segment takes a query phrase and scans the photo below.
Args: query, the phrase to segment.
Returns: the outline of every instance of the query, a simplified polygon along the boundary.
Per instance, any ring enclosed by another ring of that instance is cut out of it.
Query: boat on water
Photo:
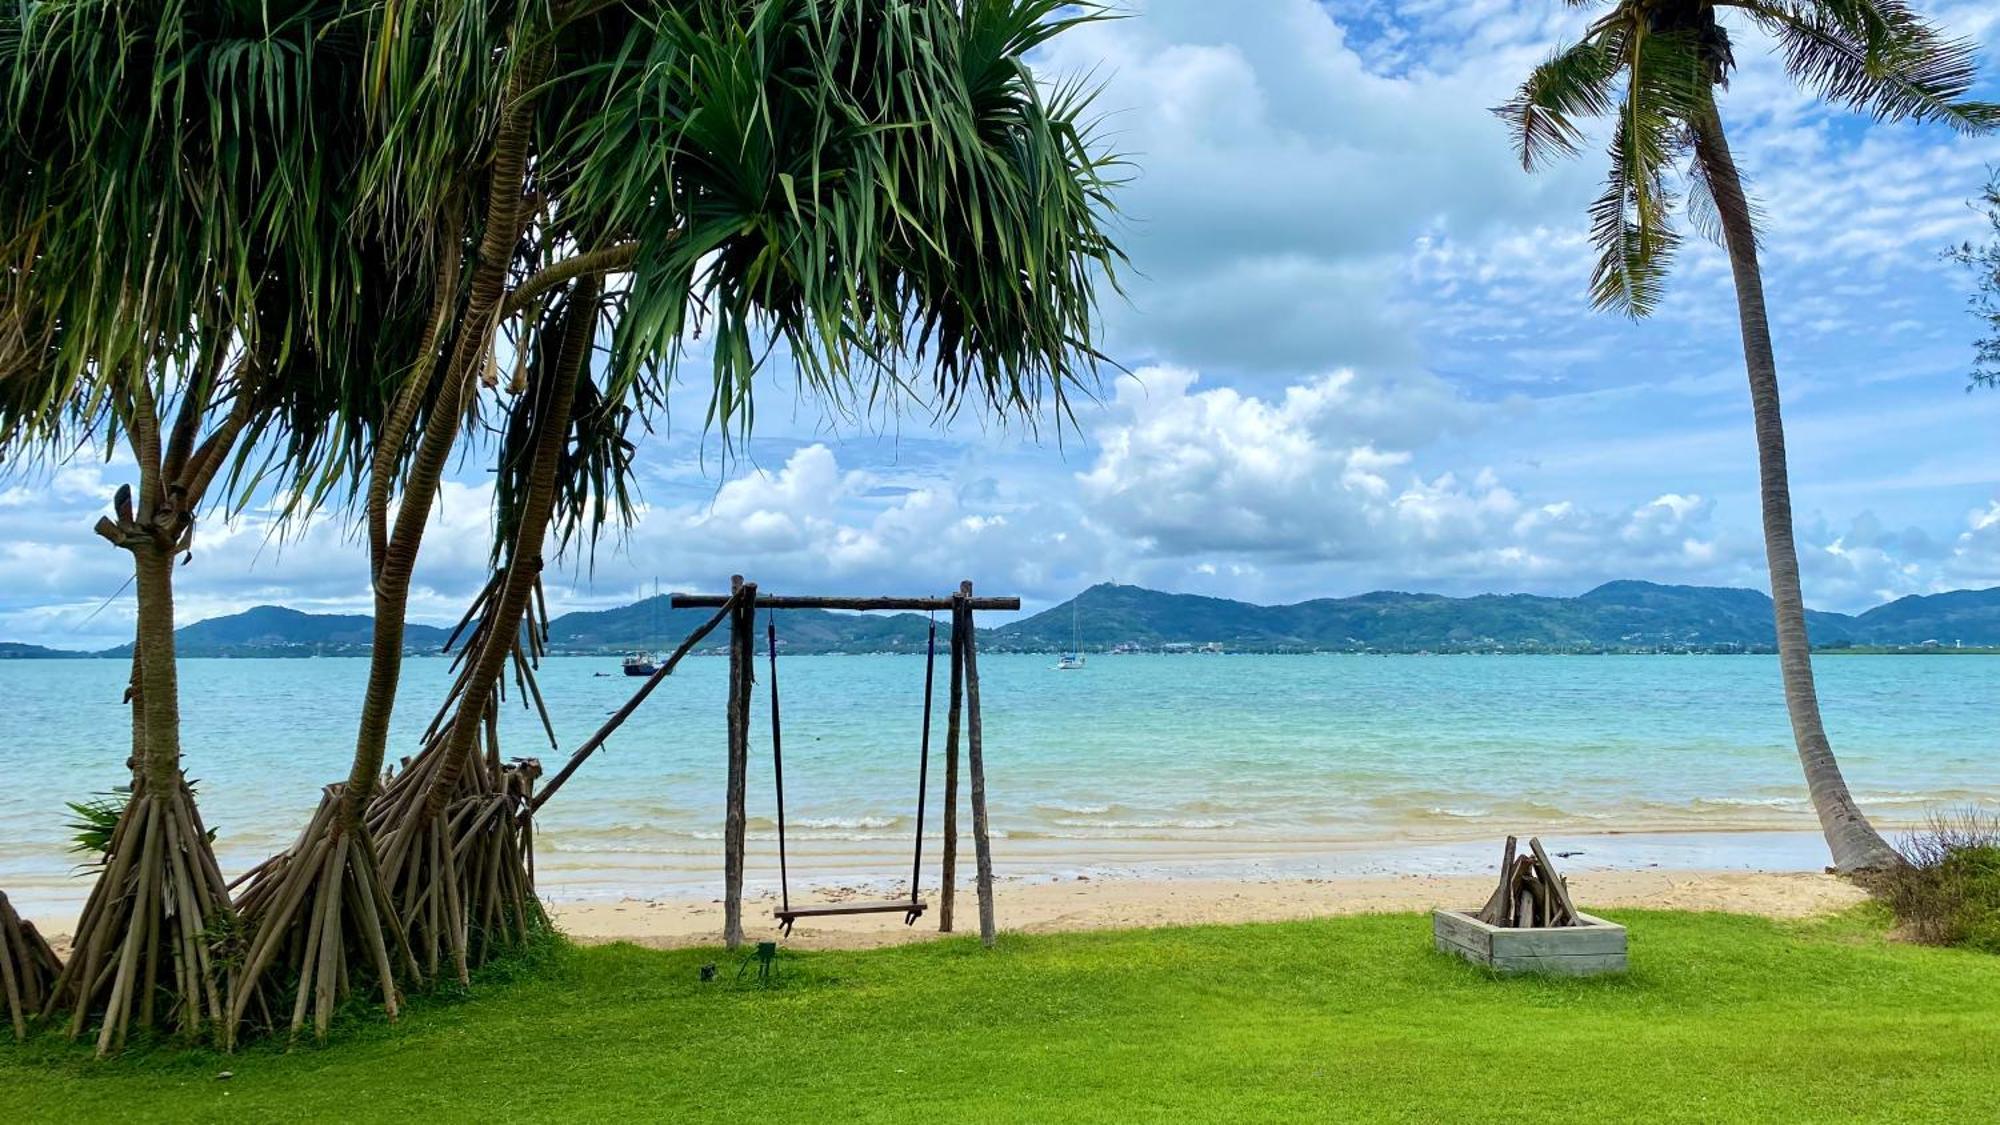
[[[627,655],[623,661],[623,675],[630,677],[650,677],[659,669],[659,658],[656,653],[640,650]],[[659,613],[659,584],[656,577],[652,598],[646,603],[648,607],[650,640],[657,645],[660,628]]]
[[[1081,651],[1077,607],[1073,600],[1072,605],[1072,646],[1068,652],[1060,654],[1053,670],[1071,671],[1085,669],[1085,659]]]

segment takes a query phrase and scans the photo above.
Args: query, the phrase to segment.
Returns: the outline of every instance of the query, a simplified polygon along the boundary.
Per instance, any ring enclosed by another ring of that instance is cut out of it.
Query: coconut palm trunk
[[[1712,106],[1694,130],[1695,155],[1707,176],[1731,267],[1753,412],[1760,478],[1760,505],[1775,622],[1776,642],[1787,710],[1811,799],[1837,869],[1847,872],[1893,867],[1901,858],[1877,832],[1855,802],[1825,732],[1816,691],[1795,542],[1779,384],[1763,290],[1752,214],[1728,143],[1719,111]]]
[[[2000,128],[2000,105],[1966,98],[1977,80],[1978,45],[1948,35],[1901,0],[1570,0],[1571,5],[1603,7],[1578,42],[1561,47],[1530,73],[1514,98],[1494,110],[1510,125],[1525,168],[1579,151],[1585,117],[1612,119],[1605,190],[1590,207],[1592,241],[1598,253],[1590,287],[1593,305],[1643,318],[1656,308],[1680,240],[1672,214],[1682,201],[1699,228],[1720,238],[1730,258],[1759,452],[1761,508],[1784,698],[1810,794],[1837,869],[1856,872],[1895,866],[1902,860],[1871,826],[1849,792],[1820,719],[1792,523],[1779,388],[1758,262],[1755,219],[1727,141],[1715,97],[1735,68],[1734,39],[1720,17],[1750,21],[1771,39],[1788,77],[1831,100],[1885,121],[1935,121],[1972,135]],[[1685,194],[1668,177],[1685,157]]]

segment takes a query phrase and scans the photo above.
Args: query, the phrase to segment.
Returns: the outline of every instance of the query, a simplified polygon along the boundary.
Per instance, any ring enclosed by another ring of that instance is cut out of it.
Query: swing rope
[[[936,614],[934,610],[930,615],[920,756],[920,765],[912,872],[910,884],[910,900],[917,901],[919,892],[930,746],[937,632]]]
[[[789,913],[788,875],[786,857],[785,807],[782,768],[780,705],[777,675],[777,638],[774,612],[767,611],[767,649],[770,668],[770,696],[773,760],[781,883],[781,909]]]

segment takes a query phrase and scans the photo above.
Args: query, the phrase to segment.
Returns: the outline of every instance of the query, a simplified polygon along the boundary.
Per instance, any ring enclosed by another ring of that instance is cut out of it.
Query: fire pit
[[[1591,975],[1624,971],[1627,966],[1627,934],[1624,926],[1579,911],[1571,900],[1565,880],[1557,873],[1538,839],[1529,840],[1530,854],[1517,855],[1517,841],[1508,837],[1498,886],[1484,907],[1476,912],[1437,909],[1433,915],[1435,948],[1503,972],[1535,972],[1572,975]]]

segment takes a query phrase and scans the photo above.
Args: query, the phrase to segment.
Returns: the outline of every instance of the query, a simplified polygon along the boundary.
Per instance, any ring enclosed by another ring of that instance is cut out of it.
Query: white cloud
[[[643,520],[628,538],[545,576],[556,607],[625,601],[652,583],[711,588],[737,570],[789,589],[929,589],[969,576],[1046,601],[1105,578],[1270,601],[1387,586],[1569,592],[1613,576],[1760,586],[1763,581],[1754,460],[1729,277],[1715,248],[1692,243],[1659,315],[1643,325],[1588,312],[1586,213],[1603,168],[1598,152],[1530,176],[1486,108],[1590,15],[1548,0],[1146,1],[1125,18],[1060,36],[1039,67],[1104,78],[1105,127],[1136,164],[1124,204],[1130,302],[1107,307],[1111,356],[1147,369],[1080,413],[1081,432],[1050,448],[971,423],[934,435],[913,414],[856,420],[787,402],[781,369],[762,386],[755,462],[702,461],[698,433],[663,430],[642,441]],[[1977,228],[1964,202],[2000,154],[2000,139],[1960,139],[1939,128],[1878,127],[1797,91],[1759,40],[1745,32],[1724,110],[1767,217],[1765,274],[1779,346],[1807,597],[1813,605],[1854,609],[1900,593],[2000,582],[2000,509],[1985,452],[2000,398],[1961,394],[1973,327],[1936,248]],[[115,643],[129,627],[128,562],[88,530],[128,468],[119,455],[0,482],[0,636],[68,646]],[[286,542],[258,515],[204,522],[179,587],[183,620],[273,600],[315,609],[367,612],[366,562],[348,524],[326,520]],[[474,456],[443,495],[426,540],[413,606],[420,620],[451,621],[486,573],[491,489]],[[2000,9],[1978,0],[1944,0],[1930,7],[1956,34],[2000,38]],[[676,398],[680,418],[701,417],[699,378]]]
[[[1326,573],[1376,575],[1437,583],[1473,577],[1499,588],[1541,587],[1617,576],[1624,565],[1669,578],[1716,566],[1727,553],[1709,526],[1713,504],[1700,496],[1669,493],[1621,513],[1596,513],[1566,498],[1525,499],[1490,467],[1426,467],[1438,454],[1425,449],[1450,429],[1477,424],[1483,415],[1433,379],[1384,380],[1345,370],[1290,386],[1267,400],[1229,387],[1202,388],[1189,370],[1145,369],[1118,387],[1110,420],[1098,434],[1099,457],[1078,479],[1091,518],[1155,559],[1199,559],[1196,573],[1210,575],[1217,555],[1320,572],[1316,592],[1327,591]]]
[[[1470,236],[1571,215],[1589,176],[1577,169],[1526,177],[1508,150],[1506,135],[1488,113],[1543,49],[1530,35],[1540,20],[1516,23],[1507,42],[1488,42],[1478,54],[1441,53],[1451,67],[1398,68],[1344,30],[1337,9],[1303,0],[1221,4],[1163,1],[1138,5],[1131,17],[1062,36],[1042,65],[1052,72],[1100,77],[1107,129],[1139,169],[1120,199],[1135,260],[1131,309],[1113,309],[1111,345],[1120,354],[1226,371],[1295,372],[1344,364],[1414,366],[1421,352],[1412,325],[1391,299],[1415,240],[1440,224]]]

